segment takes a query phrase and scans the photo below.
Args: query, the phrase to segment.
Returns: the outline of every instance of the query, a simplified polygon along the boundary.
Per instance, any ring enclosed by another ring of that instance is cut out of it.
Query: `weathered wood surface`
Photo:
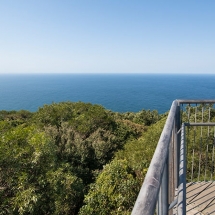
[[[210,181],[206,182],[199,182],[191,183],[187,184],[186,197],[186,214],[189,215],[208,215],[210,214],[215,215],[215,182],[213,181]],[[178,213],[174,210],[173,214],[177,214]]]
[[[197,212],[200,214],[213,214],[215,215],[215,182],[213,181],[209,181],[207,182],[201,182],[190,184],[187,185],[187,214],[194,214],[191,212],[195,209],[199,211]]]

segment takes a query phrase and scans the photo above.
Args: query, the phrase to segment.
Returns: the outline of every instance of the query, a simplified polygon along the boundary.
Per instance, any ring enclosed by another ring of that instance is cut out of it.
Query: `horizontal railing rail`
[[[132,211],[132,215],[153,215],[155,212],[160,215],[171,214],[173,208],[176,204],[178,209],[177,214],[186,214],[186,148],[185,127],[194,126],[215,126],[215,123],[210,122],[210,106],[209,108],[208,119],[206,123],[203,116],[204,105],[211,105],[215,104],[215,100],[175,100],[172,104],[164,127],[159,140],[143,184],[141,188],[133,209]],[[191,122],[190,112],[194,111],[196,114],[193,114],[194,122]],[[202,105],[201,110],[200,114],[197,109],[198,105]],[[184,117],[184,112],[187,111],[188,116]],[[201,120],[196,120],[199,113]],[[175,191],[178,190],[178,194],[175,198]],[[186,110],[185,103],[188,106]]]
[[[215,104],[215,100],[189,100],[177,99],[176,102],[177,100],[178,104]]]

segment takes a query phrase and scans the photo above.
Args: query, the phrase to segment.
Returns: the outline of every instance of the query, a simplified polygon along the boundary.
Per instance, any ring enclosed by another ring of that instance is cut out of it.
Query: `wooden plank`
[[[203,209],[206,208],[209,203],[214,197],[213,195],[213,197],[209,195],[212,191],[213,192],[214,187],[207,186],[206,189],[202,190],[191,202],[193,206],[194,205],[198,207],[199,207],[199,211],[205,210]],[[206,185],[210,185],[212,183],[205,183]]]
[[[203,210],[204,215],[205,214],[215,214],[215,203],[214,200],[211,204],[210,202],[210,206],[209,204],[205,210]]]
[[[215,215],[215,181],[211,181],[207,182],[200,182],[192,183],[187,184],[186,189],[187,189],[186,198],[187,198],[186,213],[188,215]],[[178,214],[177,213],[177,207],[174,207],[173,212],[174,215]]]
[[[202,200],[205,203],[200,207],[200,211],[201,211],[205,214],[215,214],[215,182],[213,182],[204,192],[204,194]]]
[[[186,206],[186,212],[187,210],[186,214],[189,215],[204,215],[197,209],[199,208],[195,208],[192,204],[190,204]]]
[[[189,215],[209,214],[213,214],[215,215],[215,182],[199,182],[195,183],[191,184],[193,185],[187,186],[187,214]]]
[[[198,182],[196,183],[195,183],[192,185],[188,187],[187,186],[186,197],[187,203],[191,203],[195,201],[196,197],[197,199],[199,195],[206,189],[207,189],[208,185],[209,187],[212,182],[206,183],[208,182]]]

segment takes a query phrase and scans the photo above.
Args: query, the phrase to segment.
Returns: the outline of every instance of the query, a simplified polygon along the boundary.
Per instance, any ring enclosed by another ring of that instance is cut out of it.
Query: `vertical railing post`
[[[180,117],[180,105],[178,102],[177,105],[175,113],[173,128],[172,132],[171,143],[169,149],[169,170],[168,168],[169,173],[168,178],[169,176],[169,185],[168,192],[169,190],[168,199],[169,203],[173,202],[175,198],[175,192],[177,187],[178,189],[178,182],[179,172],[178,174],[179,168],[179,164],[180,140]],[[173,212],[172,208],[169,212],[170,214]]]
[[[174,177],[174,153],[175,155],[174,150],[174,138],[175,134],[174,125],[173,123],[173,129],[171,135],[172,135],[171,137],[171,141],[169,147],[169,153],[168,158],[169,156],[168,167],[168,203],[171,203],[174,199],[175,194]],[[175,119],[174,120],[175,122]],[[171,214],[171,211],[170,212]]]
[[[179,183],[179,166],[180,152],[180,148],[181,136],[179,130],[180,132],[181,122],[180,109],[180,105],[179,103],[176,109],[175,121],[174,130],[174,187],[177,188]]]
[[[185,125],[183,122],[182,126],[181,135],[180,156],[180,160],[179,171],[179,179],[178,196],[178,205],[177,209],[178,215],[185,215],[186,213],[186,151],[185,134]]]

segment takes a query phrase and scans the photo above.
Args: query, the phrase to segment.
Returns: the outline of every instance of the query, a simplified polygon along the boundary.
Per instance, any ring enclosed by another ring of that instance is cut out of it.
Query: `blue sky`
[[[205,1],[201,0],[160,1],[136,0],[33,0],[9,0],[0,2],[0,73],[215,73],[215,0],[210,0]]]

